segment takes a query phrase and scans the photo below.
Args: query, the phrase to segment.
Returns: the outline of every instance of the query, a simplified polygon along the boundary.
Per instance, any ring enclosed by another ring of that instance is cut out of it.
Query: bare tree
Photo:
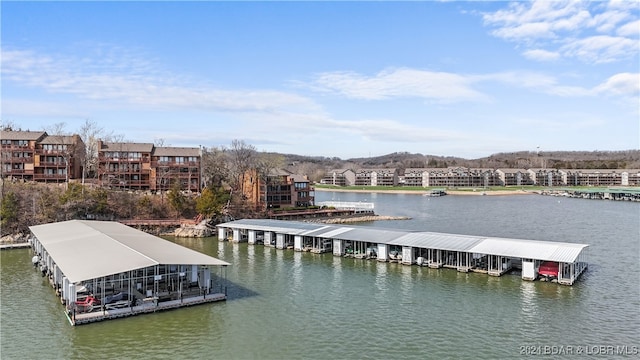
[[[242,189],[247,171],[253,168],[256,155],[256,148],[252,145],[245,143],[244,140],[232,140],[231,147],[229,150],[230,158],[230,174],[233,182],[232,186],[234,190]]]
[[[167,147],[172,146],[166,142],[166,139],[162,138],[154,138],[154,146],[159,147]]]
[[[5,131],[21,131],[20,127],[16,125],[13,121],[9,120],[0,120],[0,130]]]
[[[202,155],[202,178],[204,187],[220,187],[230,182],[229,158],[227,153],[223,147],[215,147],[211,148],[203,148]]]
[[[104,134],[104,130],[93,120],[86,119],[84,124],[81,127],[79,133],[85,145],[85,155],[83,164],[82,183],[84,185],[86,177],[97,175],[98,159],[98,143],[100,139]]]

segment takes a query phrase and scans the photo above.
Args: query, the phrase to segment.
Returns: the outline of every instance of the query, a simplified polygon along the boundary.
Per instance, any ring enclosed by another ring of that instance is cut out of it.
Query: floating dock
[[[515,269],[520,270],[522,280],[534,280],[538,279],[552,281],[565,285],[572,285],[587,268],[587,255],[588,245],[572,243],[474,236],[365,227],[319,224],[291,221],[256,219],[244,219],[217,225],[218,237],[221,241],[245,242],[283,249],[291,248],[297,251],[308,251],[316,253],[330,252],[335,256],[351,257],[384,261],[399,262],[406,265],[416,265],[434,268],[451,268],[461,272],[476,272],[485,273],[491,276],[500,276]],[[556,264],[557,273],[539,272],[542,264]]]
[[[62,302],[67,317],[72,325],[76,325],[212,302],[226,300],[226,267],[228,263],[116,222],[71,220],[57,223],[31,226],[33,255],[32,263],[46,276]]]

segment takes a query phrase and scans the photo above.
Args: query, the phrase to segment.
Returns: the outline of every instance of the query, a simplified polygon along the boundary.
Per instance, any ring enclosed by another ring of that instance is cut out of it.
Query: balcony
[[[53,167],[62,168],[66,167],[66,164],[59,162],[52,162],[40,161],[38,166],[36,167]]]
[[[12,157],[3,159],[2,158],[2,162],[6,164],[7,163],[31,163],[35,160],[34,159],[33,157]]]
[[[66,181],[66,175],[64,174],[52,174],[34,173],[33,176],[34,180],[38,181],[39,180],[49,180],[62,181],[62,182]]]
[[[172,167],[170,168],[179,167],[198,167],[200,166],[200,162],[196,161],[186,162],[164,161],[153,160],[151,163],[152,167],[160,168],[165,167]]]

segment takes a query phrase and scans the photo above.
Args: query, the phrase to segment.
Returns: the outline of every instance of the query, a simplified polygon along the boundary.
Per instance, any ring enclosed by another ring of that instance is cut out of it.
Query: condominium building
[[[268,210],[287,207],[305,207],[314,205],[314,190],[306,176],[295,174],[283,169],[274,169],[266,176],[259,176],[256,170],[250,170],[245,174],[242,189],[243,196],[247,203],[257,209],[264,209]]]
[[[107,186],[138,190],[168,191],[175,182],[179,182],[181,189],[197,192],[201,190],[201,157],[199,148],[169,147],[156,147],[150,143],[133,143],[123,142],[111,143],[99,142],[98,153],[98,177],[101,183]]]
[[[355,175],[355,186],[397,186],[399,181],[398,170],[394,168],[388,169],[382,168],[377,169],[360,169],[356,170]]]
[[[326,173],[324,177],[320,181],[321,184],[333,185],[338,186],[351,186],[355,184],[355,172],[350,169],[333,169]]]
[[[2,163],[1,169],[3,178],[9,177],[26,181],[34,181],[56,183],[62,183],[82,177],[83,165],[85,150],[84,144],[78,135],[66,136],[51,136],[44,132],[22,131],[2,131],[0,135],[2,151],[0,158]]]

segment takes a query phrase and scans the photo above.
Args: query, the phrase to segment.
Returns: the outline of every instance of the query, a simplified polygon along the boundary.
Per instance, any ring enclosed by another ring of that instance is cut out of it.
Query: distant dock
[[[30,248],[31,246],[31,244],[27,242],[23,242],[25,243],[16,243],[4,244],[0,245],[0,250],[18,249],[25,248]]]
[[[247,242],[251,245],[260,244],[278,249],[292,249],[296,251],[307,251],[318,254],[329,252],[336,256],[375,260],[385,262],[397,262],[406,265],[426,266],[432,268],[451,268],[461,272],[478,272],[497,277],[512,271],[519,271],[523,280],[537,280],[550,281],[565,285],[572,285],[588,267],[586,260],[588,245],[584,244],[462,235],[373,228],[344,225],[319,224],[291,221],[259,219],[244,219],[217,225],[219,241]]]

